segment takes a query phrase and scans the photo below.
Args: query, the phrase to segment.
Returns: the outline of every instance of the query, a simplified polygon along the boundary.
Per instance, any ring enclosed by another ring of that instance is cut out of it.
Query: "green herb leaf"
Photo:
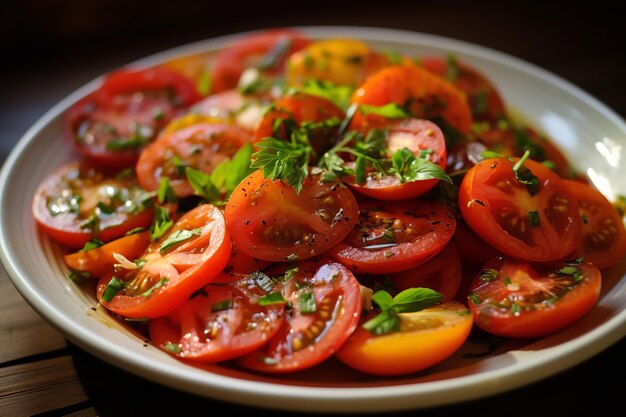
[[[526,151],[522,157],[516,163],[513,167],[517,181],[525,185],[532,197],[539,192],[540,184],[539,180],[530,170],[522,164],[529,158],[530,152]]]
[[[384,290],[379,290],[372,295],[372,301],[376,303],[381,309],[382,310],[386,310],[390,308],[392,304],[393,300],[392,296],[386,291]]]
[[[101,299],[106,302],[110,302],[118,292],[125,288],[125,282],[113,276],[102,294]]]
[[[276,179],[287,182],[297,193],[301,192],[303,179],[308,175],[308,164],[312,149],[307,140],[299,135],[292,135],[292,141],[289,142],[270,137],[266,137],[255,145],[261,150],[252,155],[253,159],[252,168],[260,168],[264,177],[268,179]]]
[[[337,85],[331,82],[317,79],[312,79],[304,82],[303,87],[295,88],[289,91],[291,94],[299,92],[327,99],[342,109],[347,109],[352,95],[354,91],[354,87],[346,85]]]
[[[266,293],[270,293],[276,285],[273,279],[267,275],[260,271],[254,271],[248,275],[253,279],[256,285],[260,288]]]
[[[482,270],[480,275],[480,279],[485,282],[491,282],[498,278],[499,274],[499,271],[495,269],[486,269]]]
[[[211,312],[213,313],[230,309],[233,305],[233,299],[229,298],[230,299],[223,300],[219,302],[213,303],[211,307]]]
[[[219,200],[221,196],[219,191],[213,182],[210,175],[201,171],[191,167],[187,167],[185,171],[187,179],[188,180],[196,195],[201,197],[210,202]]]
[[[138,149],[146,144],[146,139],[142,137],[137,136],[130,138],[126,138],[114,139],[106,143],[106,149],[113,151],[118,151],[134,149]]]
[[[162,349],[170,353],[177,354],[181,352],[181,348],[180,345],[172,343],[173,342],[168,342],[162,345]]]
[[[309,291],[300,292],[298,295],[298,301],[300,313],[304,314],[308,314],[316,312],[316,302],[314,294],[312,291],[308,290]]]
[[[400,330],[400,320],[398,316],[394,311],[390,310],[384,310],[384,311],[372,319],[363,324],[362,327],[371,333],[377,335],[381,335],[396,332]]]
[[[539,212],[537,211],[529,211],[528,213],[529,223],[531,227],[538,227],[540,224]]]
[[[277,41],[269,50],[265,55],[261,57],[256,66],[257,69],[264,71],[271,69],[276,68],[281,61],[283,57],[285,57],[290,48],[292,44],[292,40],[288,38],[284,38]]]
[[[86,252],[90,250],[98,248],[104,245],[104,244],[105,243],[100,240],[94,238],[85,243],[85,244],[81,250],[80,248],[80,252]]]
[[[157,193],[157,199],[159,204],[163,204],[167,202],[172,203],[177,203],[178,200],[174,191],[171,187],[169,181],[169,177],[163,176],[165,177],[161,177]]]
[[[252,144],[246,142],[235,154],[231,159],[223,161],[214,168],[210,176],[212,182],[218,190],[228,198],[234,189],[239,185],[242,180],[254,171],[250,166],[253,153],[254,152]]]
[[[391,157],[393,166],[390,172],[394,174],[399,178],[401,182],[409,182],[432,179],[438,179],[452,184],[452,180],[440,166],[420,157],[416,158],[414,154],[407,148],[404,148],[395,152]]]
[[[285,303],[286,302],[281,293],[279,292],[273,292],[259,298],[257,303],[261,306],[262,306]]]
[[[359,108],[360,112],[364,115],[378,115],[390,119],[398,119],[407,118],[411,115],[404,109],[397,104],[392,102],[381,106],[376,106],[364,104],[360,104]]]
[[[90,273],[87,272],[70,270],[67,274],[67,278],[68,278],[78,284],[82,283],[84,279],[89,278],[90,278]]]
[[[422,310],[441,301],[443,299],[443,295],[429,288],[410,288],[401,292],[394,297],[390,307],[392,309],[397,313],[408,312],[413,312]]]
[[[163,253],[172,247],[178,244],[190,239],[195,236],[199,236],[202,231],[201,227],[190,230],[178,230],[170,234],[165,241],[160,244],[159,251],[161,254]]]
[[[166,277],[162,277],[157,283],[147,290],[141,294],[139,295],[146,298],[150,296],[153,292],[160,288],[164,286],[167,282],[168,281]]]
[[[446,55],[446,70],[447,68],[446,78],[451,81],[455,81],[458,77],[460,73],[460,69],[458,65],[457,60],[455,54],[450,53]]]
[[[156,206],[155,211],[155,218],[150,230],[151,232],[151,240],[155,241],[162,237],[173,225],[174,223],[171,219],[167,210],[161,206]]]

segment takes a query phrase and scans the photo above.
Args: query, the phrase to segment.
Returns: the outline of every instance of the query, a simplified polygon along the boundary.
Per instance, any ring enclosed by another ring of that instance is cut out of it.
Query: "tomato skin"
[[[203,362],[220,362],[238,357],[258,349],[276,333],[284,321],[284,304],[276,304],[265,306],[258,305],[258,298],[266,294],[255,283],[253,279],[244,275],[230,285],[215,286],[210,284],[206,286],[178,309],[168,315],[149,321],[149,331],[152,342],[174,356],[184,360]],[[230,299],[232,304],[229,308],[218,311],[212,311],[213,305]],[[170,352],[164,347],[172,344],[178,347],[178,352]]]
[[[132,166],[135,162],[143,146],[154,139],[162,128],[176,115],[201,98],[191,81],[172,71],[162,68],[149,68],[141,70],[130,70],[124,69],[113,72],[108,75],[99,89],[82,99],[69,109],[64,119],[64,132],[80,154],[103,169],[115,170]],[[122,140],[127,144],[120,147],[114,147],[115,142]]]
[[[488,261],[496,256],[501,255],[501,253],[488,243],[486,242],[473,231],[462,218],[457,221],[455,233],[452,238],[463,261],[464,262],[473,266],[481,267]]]
[[[299,128],[303,122],[320,122],[334,118],[341,120],[345,117],[343,110],[327,99],[303,93],[298,93],[283,97],[275,102],[274,106],[265,113],[255,133],[255,141],[259,141],[266,137],[274,137],[289,141],[290,135],[283,122],[278,132],[274,132],[274,124],[277,119],[292,119]],[[313,130],[309,137],[309,141],[315,153],[316,159],[333,144],[338,129],[338,125],[329,129],[320,128]]]
[[[119,238],[130,230],[141,227],[148,227],[152,221],[154,210],[144,206],[140,200],[143,198],[143,191],[133,179],[104,172],[85,162],[72,162],[61,167],[52,173],[39,185],[32,202],[33,215],[40,229],[56,241],[72,249],[81,249],[87,241],[96,238],[105,242]],[[93,228],[86,226],[91,215],[98,217],[98,226]],[[101,202],[112,208],[113,213],[104,213],[96,206]],[[121,201],[109,194],[108,189],[112,189],[121,195],[128,195]],[[58,206],[62,212],[54,215],[48,205]],[[128,214],[127,202],[137,208]]]
[[[233,192],[225,208],[225,215],[229,231],[234,243],[242,253],[267,261],[282,262],[310,258],[323,252],[344,238],[357,222],[358,210],[357,203],[349,189],[340,183],[323,183],[318,176],[309,176],[304,180],[302,190],[298,196],[291,186],[278,180],[265,179],[260,171],[256,171],[241,182]]]
[[[427,120],[419,119],[408,119],[390,124],[387,139],[387,147],[392,154],[396,151],[408,148],[417,157],[422,150],[431,150],[428,160],[445,170],[447,161],[447,153],[443,134],[437,125]],[[429,179],[406,182],[402,182],[395,176],[378,177],[375,173],[366,176],[366,181],[362,184],[357,184],[352,176],[344,178],[344,182],[356,191],[370,197],[381,200],[403,200],[419,196],[430,190],[438,183],[439,179]]]
[[[400,313],[402,322],[416,322],[417,328],[413,330],[406,328],[398,332],[376,336],[359,326],[337,353],[336,357],[342,362],[355,369],[369,374],[385,376],[409,374],[428,368],[444,360],[460,348],[469,335],[472,325],[472,316],[464,305],[451,301],[413,313]]]
[[[578,214],[577,201],[561,178],[547,167],[532,160],[527,160],[523,163],[539,180],[539,191],[533,197],[529,192],[515,177],[513,167],[516,161],[505,158],[493,158],[482,161],[469,170],[462,181],[459,193],[459,206],[464,219],[476,234],[504,254],[531,261],[553,261],[561,259],[572,252],[577,246],[581,228],[581,222]],[[530,223],[530,211],[536,211],[539,217],[538,225],[533,227]]]
[[[124,317],[135,318],[145,317],[155,318],[169,313],[185,303],[193,292],[212,281],[226,265],[231,251],[231,243],[222,213],[218,208],[209,204],[203,204],[184,214],[167,233],[149,246],[141,258],[147,261],[141,268],[128,272],[118,277],[127,283],[122,293],[118,293],[108,302],[102,299],[102,295],[110,281],[110,276],[103,276],[98,283],[97,296],[100,302],[109,310]],[[198,234],[161,254],[160,247],[169,236],[182,230],[193,230],[200,227]],[[157,283],[166,278],[166,282],[157,288]]]
[[[472,283],[468,302],[477,326],[490,333],[500,336],[518,338],[532,338],[548,335],[575,322],[584,316],[597,302],[601,288],[601,274],[597,267],[587,262],[576,266],[582,274],[581,282],[575,283],[572,276],[559,276],[554,272],[569,264],[555,263],[531,264],[498,256],[484,265],[483,271],[489,269],[499,272],[497,278],[490,280],[483,279],[481,271]],[[507,305],[513,301],[519,307],[519,312],[515,312]],[[553,297],[559,297],[553,301],[545,301]],[[503,282],[508,278],[512,284]]]
[[[408,106],[408,111],[412,117],[428,119],[441,117],[451,126],[462,134],[470,133],[473,119],[464,94],[451,84],[440,77],[420,67],[408,66],[390,66],[382,69],[367,79],[354,94],[352,98],[353,103],[381,106],[394,102],[400,106]],[[384,126],[387,122],[384,117],[377,115],[364,115],[357,110],[350,127],[357,130],[367,130]]]
[[[356,273],[384,274],[402,271],[415,267],[427,261],[441,251],[451,239],[457,223],[449,210],[439,203],[417,200],[396,203],[392,206],[385,206],[376,201],[360,204],[359,221],[343,241],[329,250],[328,255],[345,265]]]
[[[150,232],[146,231],[122,237],[100,247],[83,252],[76,252],[64,256],[65,263],[71,270],[75,271],[88,272],[91,277],[100,277],[114,271],[114,264],[119,263],[112,254],[116,253],[119,254],[130,260],[133,260],[140,257],[150,243]]]
[[[246,68],[255,66],[261,58],[280,42],[284,40],[290,40],[291,44],[283,57],[277,62],[275,67],[267,70],[270,74],[281,71],[288,56],[309,44],[309,40],[295,29],[281,28],[252,34],[242,39],[216,55],[212,75],[212,92],[217,93],[237,87],[241,75]]]
[[[504,102],[499,92],[495,86],[487,77],[471,66],[457,60],[452,64],[456,70],[456,74],[451,74],[449,65],[442,57],[422,57],[420,60],[421,65],[428,70],[446,79],[467,95],[468,102],[472,110],[473,118],[478,121],[483,121],[496,122],[504,117],[506,112]]]
[[[260,350],[238,358],[237,363],[245,368],[266,373],[289,373],[309,368],[329,358],[338,350],[357,327],[362,309],[362,302],[359,283],[351,272],[340,264],[322,259],[315,259],[294,264],[298,269],[294,277],[288,281],[282,291],[285,300],[290,301],[292,309],[281,327],[271,340]],[[301,312],[298,300],[300,292],[299,287],[313,292],[317,310],[311,314]]]
[[[194,189],[188,182],[185,172],[179,172],[178,167],[171,160],[177,156],[182,164],[209,174],[220,163],[233,156],[240,147],[251,140],[250,133],[237,126],[223,123],[200,123],[164,135],[146,147],[140,155],[136,165],[137,176],[140,183],[146,190],[153,191],[158,189],[162,177],[169,177],[169,183],[177,197],[186,197],[194,195]]]
[[[609,268],[621,262],[626,256],[626,232],[622,218],[615,208],[602,193],[590,185],[571,180],[565,180],[566,185],[570,191],[577,199],[582,222],[582,242],[571,255],[573,259],[583,256],[586,261],[590,262],[599,268]]]

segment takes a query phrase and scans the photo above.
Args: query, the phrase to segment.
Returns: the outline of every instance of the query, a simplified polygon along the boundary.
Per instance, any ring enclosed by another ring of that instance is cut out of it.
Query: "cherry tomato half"
[[[103,294],[110,286],[112,278],[108,275],[100,279],[97,290],[98,299],[109,310],[125,317],[134,318],[144,317],[155,318],[169,313],[185,303],[192,293],[213,280],[225,266],[231,251],[231,243],[221,211],[214,206],[207,204],[197,207],[186,213],[158,240],[151,244],[141,258],[140,267],[123,272],[117,276],[125,284],[109,301],[103,299]]]
[[[291,186],[278,180],[265,179],[260,171],[256,171],[241,182],[233,192],[225,208],[225,216],[230,234],[239,251],[259,259],[276,262],[292,261],[312,257],[325,251],[345,237],[356,223],[358,216],[357,202],[349,189],[341,183],[322,182],[319,176],[309,176],[304,180],[301,192],[297,194]]]
[[[190,167],[210,174],[215,166],[233,156],[243,144],[250,142],[251,136],[249,132],[235,125],[220,123],[200,123],[195,125],[163,135],[143,150],[136,165],[137,177],[142,186],[148,190],[157,190],[162,177],[168,177],[170,185],[178,197],[186,197],[194,194],[194,190],[187,180],[185,168]]]
[[[359,220],[343,241],[332,248],[327,254],[357,273],[382,274],[406,270],[426,262],[442,250],[450,240],[454,232],[456,224],[454,217],[446,207],[439,203],[418,200],[410,202],[400,202],[390,206],[375,201],[359,205]]]
[[[161,129],[173,118],[201,98],[192,82],[175,72],[162,68],[152,68],[141,70],[119,70],[107,76],[100,88],[70,108],[64,120],[66,134],[76,146],[77,150],[92,162],[103,168],[114,169],[128,167],[134,164],[142,148],[156,137]]]
[[[358,325],[362,307],[359,283],[348,269],[337,263],[322,261],[307,261],[296,264],[297,270],[292,269],[293,275],[284,285],[282,292],[284,299],[290,303],[291,308],[282,326],[273,338],[260,350],[236,359],[237,363],[245,368],[268,373],[280,373],[293,372],[311,367],[329,358],[337,351]]]
[[[218,362],[228,360],[251,352],[261,347],[278,331],[284,320],[284,304],[259,305],[258,299],[266,294],[251,277],[244,276],[231,285],[207,285],[202,290],[195,292],[192,298],[175,311],[165,316],[149,321],[149,331],[152,342],[165,351],[181,359],[203,362]]]
[[[469,335],[472,325],[472,316],[467,307],[454,301],[450,301],[417,312],[405,313],[398,313],[401,323],[399,332],[381,335],[375,335],[359,326],[337,353],[336,356],[340,361],[353,368],[366,373],[378,375],[397,375],[413,373],[430,367],[444,360],[460,348]]]
[[[555,261],[569,255],[578,245],[581,227],[581,223],[576,199],[562,179],[548,168],[541,164],[528,159],[522,164],[537,179],[533,196],[529,188],[517,178],[513,169],[517,160],[512,161],[507,158],[494,158],[482,161],[469,170],[462,181],[459,193],[459,205],[464,219],[474,232],[502,253],[519,258],[532,261]]]
[[[582,223],[582,242],[571,256],[575,257],[584,256],[585,260],[592,263],[599,268],[607,268],[615,265],[626,257],[626,232],[623,221],[617,210],[607,199],[604,195],[590,185],[571,180],[565,180],[565,184],[578,201],[578,206]]]
[[[529,338],[547,335],[577,321],[591,309],[598,299],[601,287],[601,275],[599,269],[587,262],[580,264],[554,263],[531,264],[501,257],[497,257],[487,263],[471,284],[469,296],[469,306],[474,316],[474,322],[482,329],[490,333],[507,337]]]
[[[144,191],[131,176],[126,173],[113,174],[105,173],[86,163],[73,162],[63,166],[46,178],[39,186],[34,197],[32,207],[34,217],[42,230],[55,240],[73,249],[81,249],[88,240],[96,238],[105,242],[113,240],[136,228],[150,226],[154,213]]]

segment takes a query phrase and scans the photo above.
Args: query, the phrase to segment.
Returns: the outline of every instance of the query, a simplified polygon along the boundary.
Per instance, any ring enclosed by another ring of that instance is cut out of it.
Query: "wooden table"
[[[581,11],[551,5],[536,9],[521,5],[502,7],[487,2],[469,7],[456,2],[442,1],[427,5],[394,3],[386,8],[334,4],[323,0],[305,13],[294,11],[293,3],[277,0],[265,20],[259,18],[264,2],[252,1],[250,9],[225,6],[219,18],[207,20],[214,11],[209,1],[203,6],[180,0],[176,9],[142,6],[133,8],[122,1],[94,2],[95,10],[86,8],[81,1],[70,1],[72,14],[47,7],[45,15],[30,7],[38,2],[24,0],[9,7],[3,17],[2,38],[10,57],[0,70],[3,81],[0,91],[0,155],[3,159],[20,136],[46,110],[68,93],[92,78],[127,62],[172,46],[217,35],[267,26],[337,24],[392,27],[443,35],[484,45],[509,53],[548,69],[590,92],[622,115],[626,115],[626,67],[620,14],[607,5],[596,2]],[[25,303],[2,271],[0,277],[0,416],[49,415],[93,416],[156,415],[179,415],[181,410],[201,410],[205,413],[271,415],[289,414],[237,406],[194,396],[149,382],[103,362],[68,342]],[[420,411],[424,415],[440,416],[457,415],[589,415],[609,415],[622,408],[624,382],[626,375],[626,339],[622,340],[600,354],[558,375],[511,392],[472,402]]]

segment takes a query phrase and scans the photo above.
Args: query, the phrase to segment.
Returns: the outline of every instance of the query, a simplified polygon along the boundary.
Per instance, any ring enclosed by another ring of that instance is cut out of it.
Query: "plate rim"
[[[183,391],[190,392],[207,397],[260,407],[297,411],[302,411],[303,400],[311,407],[306,411],[373,411],[415,409],[454,403],[480,398],[515,389],[553,375],[585,360],[607,348],[626,335],[626,309],[583,335],[546,350],[546,354],[526,361],[522,364],[444,380],[375,387],[314,387],[245,380],[239,378],[207,372],[216,380],[196,377],[196,372],[184,378],[187,385]],[[626,124],[620,115],[596,98],[563,78],[534,64],[495,49],[457,39],[407,30],[361,26],[292,26],[298,30],[320,37],[341,33],[361,39],[450,48],[509,66],[514,63],[517,70],[546,81],[584,101],[626,133]],[[152,360],[144,359],[138,354],[127,356],[128,350],[117,345],[104,347],[86,340],[94,331],[73,325],[41,295],[34,290],[21,267],[14,260],[12,249],[3,228],[0,227],[0,258],[10,280],[29,305],[73,343],[107,362],[140,376],[178,390],[181,376],[176,374],[179,365],[167,363],[155,368]],[[103,79],[103,74],[72,92],[56,104],[35,122],[19,140],[3,164],[0,174],[0,190],[4,190],[17,162],[29,144],[36,139],[38,133],[80,98],[95,89]],[[148,66],[177,55],[218,48],[246,35],[265,30],[260,29],[206,39],[171,48],[131,62],[123,67]],[[280,404],[266,404],[269,397],[281,398]],[[0,208],[5,207],[5,197],[1,194]],[[3,214],[0,225],[5,224]]]

